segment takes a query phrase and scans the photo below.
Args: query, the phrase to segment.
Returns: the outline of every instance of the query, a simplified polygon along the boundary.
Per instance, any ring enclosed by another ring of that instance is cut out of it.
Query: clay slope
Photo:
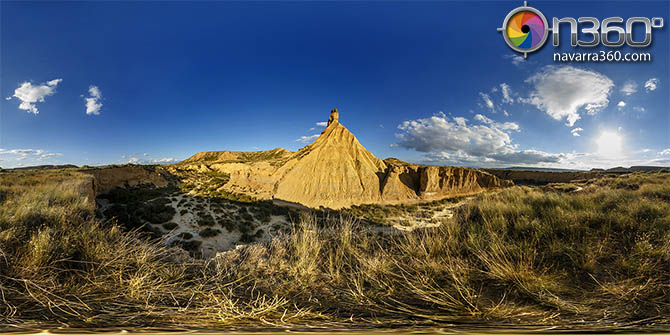
[[[356,137],[335,119],[328,126],[314,142],[300,150],[296,155],[277,171],[277,175],[281,176],[276,185],[274,195],[275,199],[298,203],[311,207],[321,207],[338,208],[355,204],[381,202],[381,182],[385,174],[386,164],[382,161],[375,157],[360,144]]]
[[[271,150],[252,152],[236,152],[226,151],[204,152],[199,153],[182,162],[175,165],[175,173],[182,169],[204,173],[216,173],[228,176],[229,180],[219,191],[244,194],[259,199],[272,199],[273,193],[277,179],[276,173],[278,168],[285,164],[290,159],[297,153],[281,148]]]

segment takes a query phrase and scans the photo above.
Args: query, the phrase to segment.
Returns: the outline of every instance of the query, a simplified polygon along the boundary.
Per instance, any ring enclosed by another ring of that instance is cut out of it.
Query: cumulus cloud
[[[306,136],[302,136],[295,141],[299,142],[306,143],[314,141],[314,140],[320,136],[320,134],[313,134],[315,135]]]
[[[662,156],[670,156],[670,148],[666,149],[665,149],[657,153],[657,155]]]
[[[325,121],[323,122],[318,122],[317,121],[316,126],[322,127],[326,127],[327,126],[327,122]]]
[[[480,92],[479,94],[484,103],[485,107],[491,110],[491,112],[495,113],[496,112],[494,103],[493,102],[488,94]]]
[[[86,104],[86,115],[100,115],[100,109],[104,105],[98,101],[102,98],[102,94],[100,90],[97,86],[91,85],[88,91],[90,96],[85,98]]]
[[[178,162],[179,160],[175,158],[171,157],[168,157],[164,158],[155,158],[149,159],[150,162],[156,164],[169,164]]]
[[[578,133],[584,130],[585,129],[581,128],[578,127],[573,129],[572,128],[571,132],[573,136],[578,137],[580,136],[580,133]]]
[[[582,108],[591,116],[609,105],[609,96],[614,85],[612,81],[606,76],[597,72],[566,66],[559,67],[550,65],[545,68],[525,81],[535,86],[528,99],[522,99],[522,101],[533,105],[556,120],[566,119],[568,126],[572,127],[576,121],[580,119],[580,112]]]
[[[126,163],[135,164],[171,164],[179,162],[180,160],[172,157],[158,158],[153,158],[149,159],[145,158],[141,158],[137,153],[132,155],[123,155],[120,157],[128,162]],[[143,156],[147,158],[148,154],[145,154]]]
[[[626,96],[629,96],[637,92],[637,88],[638,86],[636,82],[632,80],[629,80],[624,84],[620,90],[620,92]]]
[[[517,150],[517,145],[512,145],[508,131],[518,130],[518,125],[511,123],[498,123],[480,114],[475,115],[475,120],[482,124],[468,125],[468,120],[460,117],[448,117],[443,113],[439,113],[431,117],[403,122],[397,128],[402,132],[395,135],[399,141],[396,145],[425,153],[428,160],[435,161],[447,161],[460,164],[484,164],[507,163],[532,164],[543,162],[558,162],[561,157],[534,150]]]
[[[0,154],[4,154],[23,155],[30,155],[34,154],[35,155],[39,155],[45,152],[44,150],[34,149],[10,149],[12,150],[6,149],[0,149]]]
[[[644,86],[646,91],[648,92],[656,90],[657,87],[659,83],[659,79],[657,78],[651,78],[645,82]]]
[[[0,148],[0,156],[2,156],[4,161],[12,162],[13,161],[22,161],[27,160],[38,161],[42,161],[50,158],[64,156],[60,153],[52,153],[45,150],[39,149],[4,149]]]
[[[16,88],[13,95],[5,99],[10,100],[14,97],[21,101],[21,102],[18,108],[37,115],[39,111],[36,106],[36,102],[44,102],[46,96],[50,96],[56,93],[56,86],[63,80],[59,78],[38,85],[34,85],[29,82],[24,82],[20,84],[18,88]]]
[[[492,127],[503,130],[510,130],[519,132],[520,128],[518,124],[513,122],[506,122],[502,123],[496,122],[489,118],[485,116],[480,114],[476,114],[474,118],[475,120],[485,124],[491,125]],[[463,127],[465,124],[465,122],[463,122]]]
[[[46,159],[54,157],[59,157],[64,155],[60,153],[46,153],[41,155],[36,159],[40,161],[41,161]]]
[[[526,60],[521,56],[513,54],[507,54],[509,55],[505,55],[504,57],[511,60],[512,64],[516,65],[514,66],[519,66],[523,64]]]
[[[503,103],[505,103],[510,104],[514,102],[514,99],[512,97],[512,91],[509,85],[505,83],[501,83],[500,85],[502,94],[503,96]]]
[[[626,106],[626,103],[623,101],[621,101],[616,105],[621,108]]]

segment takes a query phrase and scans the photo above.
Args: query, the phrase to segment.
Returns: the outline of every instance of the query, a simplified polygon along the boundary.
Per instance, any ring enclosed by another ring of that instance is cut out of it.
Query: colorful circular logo
[[[523,53],[526,58],[528,53],[535,51],[542,47],[547,40],[549,31],[548,24],[543,14],[535,8],[527,6],[526,2],[523,6],[512,10],[506,17],[501,28],[497,29],[503,33],[504,40],[512,50]]]

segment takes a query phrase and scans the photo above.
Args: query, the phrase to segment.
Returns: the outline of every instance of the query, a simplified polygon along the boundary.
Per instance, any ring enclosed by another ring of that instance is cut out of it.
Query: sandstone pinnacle
[[[328,121],[327,126],[329,126],[333,123],[339,123],[338,118],[339,120],[339,114],[336,108],[331,110],[330,116]]]

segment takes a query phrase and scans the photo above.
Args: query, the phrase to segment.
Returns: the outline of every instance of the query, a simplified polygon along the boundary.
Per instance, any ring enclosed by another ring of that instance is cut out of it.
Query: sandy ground
[[[231,219],[247,210],[233,201],[224,201],[223,208],[214,209],[211,201],[206,198],[191,196],[187,194],[173,194],[167,197],[171,201],[170,205],[175,209],[176,213],[169,222],[173,222],[178,226],[168,231],[163,225],[151,224],[153,229],[164,233],[162,240],[167,246],[179,241],[201,241],[200,249],[203,257],[212,257],[218,252],[234,249],[237,245],[246,244],[240,241],[243,234],[236,229],[229,231],[220,223],[225,219]],[[250,235],[256,234],[259,230],[263,231],[262,237],[254,238],[254,242],[268,241],[277,233],[277,228],[288,225],[288,219],[282,215],[272,215],[269,222],[262,222],[255,217],[250,221],[243,222],[251,226]],[[201,237],[199,233],[207,227],[198,224],[202,213],[212,216],[217,223],[209,227],[220,232],[215,236],[207,237]],[[107,199],[97,199],[98,209],[103,213],[111,204]],[[182,238],[184,233],[189,233],[192,237],[187,239]],[[154,200],[150,198],[147,202]]]
[[[214,256],[218,253],[234,249],[238,246],[247,244],[250,242],[242,242],[243,234],[235,227],[229,231],[222,222],[229,220],[239,224],[241,214],[248,212],[248,209],[233,201],[221,200],[215,205],[211,199],[180,193],[174,193],[167,197],[171,201],[170,205],[174,208],[176,213],[170,221],[176,224],[175,228],[167,230],[164,225],[152,224],[152,228],[164,234],[162,239],[166,245],[172,245],[178,242],[199,242],[202,256],[208,258]],[[445,223],[453,217],[455,208],[461,205],[470,199],[470,197],[458,203],[445,205],[435,208],[420,208],[418,212],[411,215],[386,218],[389,225],[372,227],[373,231],[388,234],[399,234],[417,229],[437,227]],[[271,215],[268,222],[262,222],[255,215],[251,221],[242,221],[242,224],[248,224],[250,229],[247,235],[253,235],[262,230],[262,236],[254,238],[251,243],[269,241],[277,232],[278,228],[287,227],[289,223],[287,217],[283,215]],[[111,205],[107,199],[98,199],[98,208],[103,212]],[[220,232],[214,236],[204,237],[199,234],[208,227]],[[213,217],[215,222],[212,226],[203,226],[200,222],[202,218],[209,216]],[[294,207],[295,204],[275,200],[274,205]],[[254,206],[245,206],[252,209]]]

